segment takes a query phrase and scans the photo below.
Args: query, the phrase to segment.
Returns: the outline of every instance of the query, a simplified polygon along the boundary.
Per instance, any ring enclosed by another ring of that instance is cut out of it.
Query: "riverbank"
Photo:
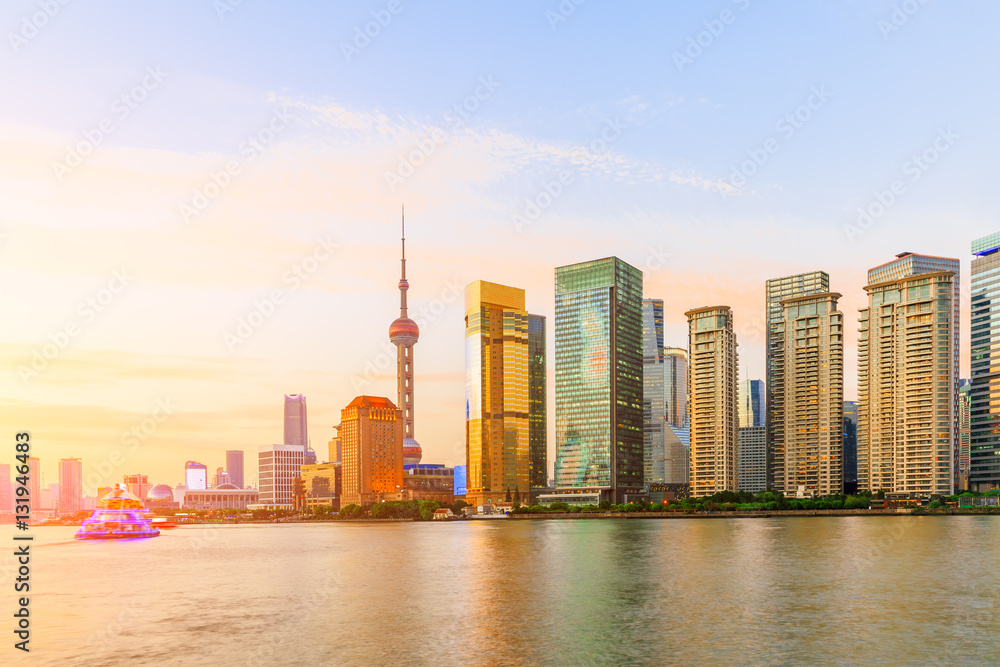
[[[698,511],[694,510],[651,512],[558,512],[509,514],[507,518],[516,520],[533,519],[712,519],[735,518],[758,518],[852,516],[904,516],[991,515],[1000,516],[1000,509],[991,508],[955,509],[932,509],[904,507],[906,508],[839,510],[711,511]]]

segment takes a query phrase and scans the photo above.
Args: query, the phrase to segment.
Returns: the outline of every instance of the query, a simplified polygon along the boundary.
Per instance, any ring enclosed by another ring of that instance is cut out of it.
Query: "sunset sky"
[[[743,376],[762,378],[764,280],[810,270],[828,270],[850,324],[864,300],[865,271],[905,250],[962,259],[962,374],[967,370],[969,241],[1000,229],[995,182],[1000,5],[987,2],[938,3],[862,1],[648,3],[640,7],[592,0],[535,3],[190,1],[166,3],[69,2],[49,18],[36,0],[11,0],[0,11],[0,274],[6,287],[0,295],[0,416],[10,444],[0,462],[13,461],[13,432],[31,430],[46,483],[56,482],[59,457],[82,457],[85,481],[120,482],[122,474],[147,473],[153,483],[179,484],[186,459],[222,467],[226,448],[247,451],[247,481],[256,482],[256,448],[282,441],[282,395],[306,394],[311,442],[323,461],[341,410],[359,392],[395,398],[395,358],[386,331],[398,313],[399,207],[406,204],[411,314],[422,327],[416,350],[416,434],[428,463],[464,464],[463,286],[478,279],[523,287],[529,311],[548,316],[552,349],[554,267],[613,254],[644,270],[645,296],[665,299],[666,342],[687,346],[686,309],[719,303],[734,307]],[[849,326],[845,398],[856,398],[856,326]],[[550,468],[554,460],[554,391],[550,391]],[[859,206],[876,214],[859,226]]]

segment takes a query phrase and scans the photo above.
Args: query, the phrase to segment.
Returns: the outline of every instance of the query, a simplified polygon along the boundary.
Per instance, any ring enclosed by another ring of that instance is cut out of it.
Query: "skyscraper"
[[[737,477],[737,490],[757,493],[767,490],[767,452],[766,429],[763,425],[739,426],[738,433]]]
[[[293,492],[294,480],[300,476],[300,471],[304,461],[304,449],[298,445],[272,445],[259,447],[258,455],[259,504],[278,509],[292,509],[294,505]]]
[[[718,492],[736,490],[738,445],[737,346],[731,309],[727,306],[714,306],[690,310],[685,313],[689,322],[689,381],[688,386],[690,410],[690,483],[692,497],[708,496]]]
[[[226,470],[229,474],[231,483],[241,489],[245,488],[244,467],[244,452],[241,450],[227,450],[226,455]]]
[[[422,457],[422,451],[415,437],[414,430],[414,381],[413,348],[419,337],[419,327],[407,314],[407,293],[409,286],[406,276],[405,243],[405,218],[401,226],[401,275],[398,285],[400,292],[400,316],[389,326],[389,339],[397,348],[397,385],[398,405],[403,415],[404,437],[403,442],[405,465],[418,465]]]
[[[758,380],[746,380],[739,383],[738,393],[739,409],[739,427],[764,427],[766,423],[766,401],[764,381]]]
[[[967,379],[960,379],[957,400],[958,442],[958,456],[956,467],[957,490],[969,490],[969,482],[971,447],[971,382]]]
[[[676,428],[688,428],[689,422],[688,391],[688,357],[686,349],[674,347],[663,347],[664,381],[664,403],[667,423]]]
[[[983,492],[1000,487],[1000,364],[994,365],[993,358],[1000,358],[1000,336],[994,335],[1000,328],[1000,301],[997,297],[997,289],[1000,284],[1000,232],[972,241],[972,252],[975,256],[971,265],[971,387],[969,391],[970,427],[970,452],[968,474],[970,490]]]
[[[555,495],[583,504],[605,499],[620,504],[628,494],[641,494],[643,483],[642,324],[642,271],[615,257],[611,257],[557,268],[555,272],[556,438]]]
[[[956,424],[955,398],[958,378],[959,324],[959,260],[901,252],[896,259],[868,271],[868,307],[860,309],[858,353],[858,490],[951,495],[954,484],[953,466]]]
[[[57,509],[75,512],[83,509],[83,494],[82,463],[80,458],[67,458],[59,460],[59,498],[56,504]]]
[[[844,401],[843,406],[843,438],[844,460],[845,493],[855,493],[857,489],[858,476],[857,453],[857,425],[858,421],[857,403],[853,401]]]
[[[663,347],[663,301],[659,299],[643,299],[643,427],[644,449],[644,482],[646,486],[656,483],[686,483],[687,451],[678,448],[679,440],[670,427],[680,428],[680,424],[687,425],[687,358],[683,349]]]
[[[771,395],[781,404],[784,422],[777,431],[778,439],[772,442],[773,449],[783,454],[783,478],[774,480],[775,490],[801,497],[819,497],[842,493],[844,484],[843,453],[843,314],[838,309],[839,293],[816,293],[782,299],[784,316],[776,328],[782,348],[778,383]]]
[[[528,315],[525,309],[524,290],[484,281],[476,281],[465,287],[465,337],[467,500],[473,505],[491,504],[503,501],[508,494],[529,493],[529,348]]]
[[[766,364],[765,371],[766,407],[766,424],[768,431],[768,465],[769,487],[773,489],[782,489],[784,477],[784,453],[783,449],[785,417],[782,387],[784,380],[784,347],[781,323],[784,317],[783,299],[812,294],[829,292],[829,275],[822,270],[766,280]]]
[[[300,446],[305,450],[308,444],[307,416],[306,397],[301,394],[284,395],[284,440],[283,444],[291,446]]]
[[[395,494],[400,492],[404,487],[403,467],[404,463],[403,440],[404,426],[403,411],[397,408],[387,397],[357,396],[341,413],[340,435],[342,440],[342,491],[341,506],[379,502],[384,499],[385,494]]]
[[[208,473],[206,465],[195,461],[187,461],[185,465],[185,487],[189,490],[207,490],[208,486]]]
[[[548,431],[547,424],[547,380],[546,317],[528,314],[528,374],[529,408],[528,412],[529,426],[529,482],[531,489],[539,490],[547,487],[548,475],[547,440]]]

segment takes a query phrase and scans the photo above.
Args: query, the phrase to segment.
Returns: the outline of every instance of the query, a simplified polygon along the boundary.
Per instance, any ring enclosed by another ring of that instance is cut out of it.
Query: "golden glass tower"
[[[529,348],[529,316],[525,309],[524,290],[484,281],[475,281],[465,288],[466,431],[467,467],[467,501],[474,506],[505,501],[508,493],[527,503],[531,485],[529,474],[530,465]]]

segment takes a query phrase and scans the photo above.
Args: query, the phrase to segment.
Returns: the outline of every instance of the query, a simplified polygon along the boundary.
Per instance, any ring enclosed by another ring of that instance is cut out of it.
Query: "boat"
[[[83,522],[80,529],[75,535],[75,539],[125,539],[157,537],[161,531],[151,525],[144,515],[144,503],[120,485],[99,501],[98,507],[91,516]]]

